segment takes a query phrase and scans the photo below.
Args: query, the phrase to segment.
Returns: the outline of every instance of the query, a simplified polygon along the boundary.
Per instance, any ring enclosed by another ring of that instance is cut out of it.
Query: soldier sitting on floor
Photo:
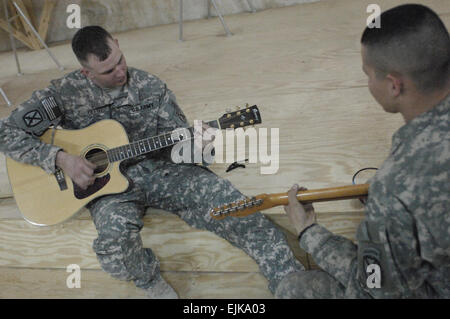
[[[234,218],[218,221],[210,217],[208,209],[246,198],[228,181],[221,178],[205,167],[193,164],[176,164],[171,161],[170,152],[161,152],[153,156],[144,155],[135,160],[123,160],[121,167],[132,182],[130,188],[124,193],[104,196],[91,201],[88,206],[99,236],[93,242],[93,248],[103,269],[117,279],[134,281],[137,287],[145,289],[151,298],[178,298],[177,294],[160,275],[159,261],[150,248],[144,248],[140,234],[143,224],[142,217],[148,207],[163,209],[176,214],[193,227],[209,230],[222,237],[254,258],[269,283],[269,289],[274,292],[278,284],[286,275],[303,268],[290,249],[281,231],[260,213],[241,219]],[[187,126],[186,118],[177,103],[174,95],[160,79],[146,72],[128,66],[116,40],[106,31],[97,25],[79,29],[72,41],[72,48],[82,68],[53,81],[48,88],[34,92],[31,99],[23,103],[7,118],[0,121],[0,151],[17,161],[39,166],[51,175],[59,166],[82,190],[94,183],[94,165],[82,157],[67,153],[57,146],[44,143],[36,138],[51,125],[58,124],[66,129],[81,129],[103,119],[115,119],[123,125],[131,142]],[[45,119],[32,116],[33,112],[49,115]]]
[[[450,198],[450,140],[449,127],[450,89],[449,76],[450,40],[446,27],[433,11],[423,5],[401,5],[385,12],[380,16],[381,28],[366,28],[361,38],[363,69],[368,77],[369,91],[386,112],[402,114],[406,124],[393,135],[391,153],[370,181],[365,220],[360,224],[356,237],[357,244],[341,236],[337,236],[315,222],[315,214],[312,206],[304,207],[294,198],[299,186],[295,185],[289,192],[290,201],[285,210],[298,232],[300,246],[310,253],[322,270],[303,271],[287,276],[278,287],[275,295],[279,298],[450,298],[450,220],[449,216]]]

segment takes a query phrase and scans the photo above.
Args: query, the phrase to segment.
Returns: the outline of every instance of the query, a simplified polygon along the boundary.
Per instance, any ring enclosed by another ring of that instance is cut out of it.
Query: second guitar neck
[[[349,199],[362,197],[367,195],[368,193],[369,184],[361,184],[357,185],[354,185],[320,189],[306,190],[299,191],[296,196],[299,201],[303,203],[314,202],[319,202],[328,201]],[[271,194],[271,201],[275,206],[288,204],[288,193],[279,193],[277,194]]]

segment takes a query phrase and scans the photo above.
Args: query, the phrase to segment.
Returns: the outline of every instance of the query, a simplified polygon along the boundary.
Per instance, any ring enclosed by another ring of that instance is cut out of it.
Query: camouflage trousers
[[[88,206],[99,236],[94,240],[93,247],[102,268],[115,278],[122,280],[133,280],[137,286],[144,289],[151,286],[151,282],[160,272],[158,259],[150,248],[144,248],[140,234],[143,224],[143,217],[148,207],[162,209],[174,213],[194,228],[210,231],[225,239],[235,246],[243,250],[257,262],[262,273],[268,280],[270,289],[273,293],[280,282],[287,274],[304,269],[295,257],[288,245],[282,232],[259,212],[244,218],[227,218],[219,221],[211,218],[208,211],[212,207],[220,206],[245,197],[228,181],[219,177],[208,169],[197,165],[175,164],[167,162],[157,167],[148,164],[149,159],[127,168],[126,174],[133,182],[132,187],[124,193],[104,196],[91,202]]]
[[[332,275],[322,270],[311,270],[307,271],[301,271],[287,275],[278,286],[275,293],[275,297],[279,299],[342,299],[346,298],[357,299],[370,299],[372,297],[362,289],[357,280],[350,277],[349,282],[344,284],[335,279]]]

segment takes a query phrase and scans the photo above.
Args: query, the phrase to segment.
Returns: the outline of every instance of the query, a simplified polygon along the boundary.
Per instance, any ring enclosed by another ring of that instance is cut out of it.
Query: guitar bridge
[[[83,199],[90,196],[95,193],[101,189],[109,182],[110,178],[110,174],[107,174],[101,177],[97,178],[96,179],[94,183],[95,184],[90,185],[86,190],[81,189],[79,186],[74,183],[73,182],[74,190],[74,196],[78,199]]]

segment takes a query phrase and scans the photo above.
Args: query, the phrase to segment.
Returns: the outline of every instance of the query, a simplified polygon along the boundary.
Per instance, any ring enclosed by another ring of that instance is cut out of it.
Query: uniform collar
[[[418,134],[423,131],[426,127],[435,122],[440,120],[445,114],[448,114],[450,106],[450,93],[445,98],[430,110],[421,114],[410,121],[404,125],[393,134],[392,141],[391,154],[394,154],[401,144],[405,142],[414,138]]]
[[[87,86],[90,90],[89,94],[91,98],[88,99],[92,101],[92,108],[97,108],[106,106],[114,104],[114,99],[104,90],[87,77],[85,77],[87,82]],[[128,89],[128,95],[121,105],[135,105],[139,104],[139,90],[137,81],[136,81],[134,69],[128,67]]]
[[[89,91],[88,94],[90,95],[88,100],[92,101],[91,107],[95,109],[104,106],[113,104],[113,99],[100,87],[87,77],[85,77],[87,82],[86,88],[87,87]]]

